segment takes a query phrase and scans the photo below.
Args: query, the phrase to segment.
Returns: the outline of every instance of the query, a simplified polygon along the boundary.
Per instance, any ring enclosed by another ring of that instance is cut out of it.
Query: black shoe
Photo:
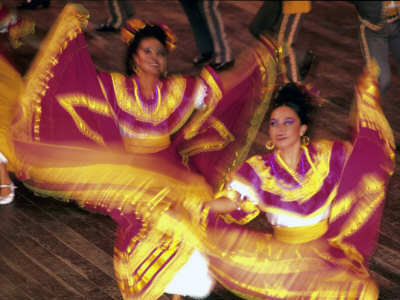
[[[17,6],[18,9],[34,9],[37,7],[42,6],[42,8],[49,8],[50,4],[50,0],[33,0],[30,2],[26,2],[22,3]]]
[[[308,50],[302,63],[299,68],[299,72],[302,79],[306,79],[304,78],[309,74],[311,69],[317,67],[315,66],[319,63],[318,62],[317,58],[313,51],[309,50]]]
[[[119,30],[119,29],[114,27],[111,25],[104,23],[102,24],[100,24],[96,29],[97,31],[102,32],[118,32]]]
[[[210,65],[213,69],[217,71],[221,71],[226,70],[232,67],[233,66],[235,61],[233,60],[231,60],[231,61],[219,63],[211,63]]]
[[[196,65],[202,65],[207,63],[212,59],[213,53],[214,52],[206,52],[199,55],[199,56],[193,59],[193,64]]]

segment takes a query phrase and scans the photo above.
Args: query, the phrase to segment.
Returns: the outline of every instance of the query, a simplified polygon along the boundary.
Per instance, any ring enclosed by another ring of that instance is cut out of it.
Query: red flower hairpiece
[[[144,21],[140,19],[129,19],[124,25],[121,29],[121,35],[122,39],[125,43],[130,44],[134,39],[137,33],[143,29],[147,26],[157,26],[161,28],[166,35],[166,46],[168,51],[170,52],[174,50],[176,46],[175,45],[177,39],[175,35],[169,27],[164,24],[160,23],[151,24],[151,23]]]

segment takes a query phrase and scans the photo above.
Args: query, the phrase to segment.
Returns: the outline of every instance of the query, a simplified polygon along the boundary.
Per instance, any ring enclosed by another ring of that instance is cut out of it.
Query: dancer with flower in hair
[[[190,234],[188,226],[198,227],[206,221],[209,210],[205,203],[213,199],[213,192],[222,185],[226,174],[238,163],[244,160],[266,111],[270,97],[275,86],[276,72],[275,44],[266,37],[236,60],[235,66],[228,71],[217,74],[210,68],[204,68],[199,77],[180,75],[167,76],[167,59],[177,40],[168,26],[154,24],[135,19],[129,21],[120,31],[129,48],[127,58],[129,76],[96,70],[90,56],[84,37],[89,15],[82,6],[69,4],[51,29],[26,75],[26,88],[20,100],[20,112],[10,129],[16,177],[36,193],[78,203],[82,207],[91,211],[110,215],[118,224],[114,250],[114,266],[117,281],[124,299],[157,299],[165,292],[204,298],[212,289],[214,280],[209,273],[206,255],[195,249],[201,247],[200,238]]]
[[[232,261],[211,257],[210,264],[213,273],[222,284],[239,295],[249,299],[377,299],[379,294],[378,288],[368,269],[368,261],[376,247],[387,183],[394,170],[394,140],[392,131],[381,109],[379,88],[376,76],[378,67],[374,65],[375,69],[367,70],[360,78],[356,88],[355,134],[351,142],[324,140],[311,141],[307,135],[311,109],[319,103],[304,87],[295,83],[284,84],[271,103],[269,119],[269,140],[265,146],[271,151],[264,155],[255,155],[242,164],[229,178],[226,189],[219,193],[210,205],[213,211],[220,212],[227,222],[247,223],[262,211],[273,229],[257,240],[247,238],[254,233],[243,233],[243,241],[235,239],[236,246],[228,249],[240,253],[252,253],[255,263],[243,259]],[[241,274],[232,280],[231,274]]]

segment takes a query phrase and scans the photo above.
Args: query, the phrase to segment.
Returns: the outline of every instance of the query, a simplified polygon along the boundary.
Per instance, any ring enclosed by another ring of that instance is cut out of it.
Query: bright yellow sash
[[[167,136],[153,137],[144,139],[140,139],[127,137],[123,137],[123,140],[125,147],[126,150],[133,153],[155,153],[163,150],[167,148],[170,144],[170,139],[169,135],[165,135]]]
[[[290,227],[283,227],[273,226],[274,237],[278,240],[287,243],[295,244],[304,243],[314,240],[318,239],[320,237],[325,234],[328,229],[328,220],[323,221],[316,224],[306,226]]]

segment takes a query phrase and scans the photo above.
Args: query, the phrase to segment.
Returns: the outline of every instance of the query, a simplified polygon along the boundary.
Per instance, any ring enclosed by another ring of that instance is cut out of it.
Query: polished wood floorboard
[[[9,205],[0,207],[0,299],[8,300],[35,299],[122,299],[114,277],[112,262],[113,237],[116,226],[109,217],[87,212],[70,203],[63,203],[51,198],[39,198],[19,184],[15,201]],[[363,62],[357,32],[357,17],[354,7],[347,1],[313,1],[313,8],[304,21],[298,39],[298,47],[313,50],[317,55],[319,63],[307,78],[308,82],[314,84],[328,101],[316,118],[316,137],[348,139],[348,116],[353,96],[353,87],[363,67]],[[400,299],[400,153],[397,149],[396,169],[389,186],[377,249],[371,260],[371,270],[380,286],[380,299]],[[161,21],[171,27],[179,38],[177,50],[171,55],[169,62],[169,73],[198,74],[200,70],[191,64],[192,58],[197,54],[193,36],[184,12],[177,1],[132,1],[137,18]],[[92,16],[87,31],[88,46],[97,67],[109,71],[124,71],[124,47],[117,33],[97,33],[94,28],[108,17],[103,1],[77,1],[84,4]],[[249,24],[262,3],[258,1],[221,1],[220,8],[231,45],[236,53],[254,41],[248,30]],[[49,28],[67,1],[61,0],[51,0],[51,8],[19,12],[37,21],[36,36],[28,44],[10,53],[11,58],[19,71],[24,74]],[[384,108],[395,135],[396,143],[400,144],[400,79],[396,75],[396,67],[392,58],[393,81],[384,103]],[[266,123],[259,132],[250,154],[264,152],[263,144],[267,137]],[[209,299],[239,299],[218,285]],[[9,7],[16,7],[17,0],[4,0]],[[165,294],[161,299],[166,300],[171,298]]]

